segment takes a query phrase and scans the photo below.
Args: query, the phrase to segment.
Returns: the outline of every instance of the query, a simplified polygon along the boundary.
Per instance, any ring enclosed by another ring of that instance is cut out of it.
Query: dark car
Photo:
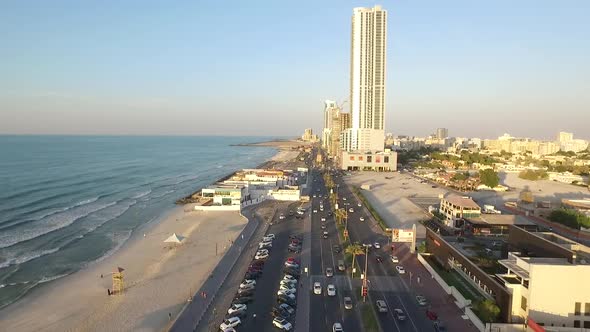
[[[251,272],[246,272],[245,276],[244,274],[244,279],[259,279],[257,278],[261,277],[261,272],[253,271],[249,271]]]
[[[254,290],[244,290],[240,289],[239,291],[238,289],[238,293],[235,298],[249,297],[253,297],[254,293]],[[243,292],[240,292],[241,291]]]
[[[447,330],[443,323],[439,321],[436,321],[433,323],[434,329],[437,332],[446,332]]]
[[[292,307],[296,307],[296,301],[288,297],[283,295],[279,295],[277,298],[277,302],[281,303],[285,303],[291,306]]]
[[[332,211],[328,212],[328,216],[332,216],[334,214],[331,212]]]
[[[333,252],[336,253],[340,253],[342,250],[340,246],[338,245],[333,245]]]
[[[250,265],[251,267],[256,266],[260,266],[260,267],[264,266],[265,262],[262,260],[254,260]]]
[[[246,296],[238,297],[234,298],[234,299],[232,302],[232,304],[246,304],[252,302],[254,299],[254,297],[244,295]]]
[[[381,263],[382,261],[383,263],[383,258],[379,255],[378,254],[375,258],[377,262]]]
[[[289,216],[293,216],[294,215],[294,211],[292,210],[290,211],[289,212]]]
[[[429,310],[426,311],[426,316],[431,320],[436,321],[438,319],[438,315],[433,311]]]
[[[290,235],[289,238],[291,240],[300,240],[300,241],[304,238],[300,235]]]
[[[273,308],[271,313],[273,317],[281,317],[287,319],[291,316],[287,311],[280,308]]]
[[[300,270],[295,268],[289,268],[287,267],[283,269],[283,272],[286,274],[292,275],[293,277],[298,278],[300,277]]]
[[[240,319],[244,319],[246,316],[246,311],[244,310],[240,310],[242,311],[237,311],[230,314],[226,314],[225,319],[231,318],[234,317],[239,317]]]

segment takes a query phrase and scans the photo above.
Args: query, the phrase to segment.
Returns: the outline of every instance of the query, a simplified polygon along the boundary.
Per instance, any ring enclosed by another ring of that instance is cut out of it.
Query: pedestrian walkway
[[[441,320],[447,325],[447,329],[451,331],[478,331],[473,325],[470,320],[463,319],[464,312],[454,304],[454,298],[448,294],[443,289],[417,259],[416,254],[411,254],[408,245],[396,245],[395,255],[397,255],[406,271],[406,274],[401,275],[402,280],[414,295],[422,295],[426,297],[429,303],[429,310],[436,312]]]
[[[218,264],[212,272],[209,279],[206,280],[177,318],[170,330],[176,332],[183,332],[194,331],[199,324],[208,308],[214,300],[217,292],[225,280],[240,256],[240,252],[245,246],[256,229],[258,225],[258,221],[251,217],[250,220],[233,244],[229,248]]]

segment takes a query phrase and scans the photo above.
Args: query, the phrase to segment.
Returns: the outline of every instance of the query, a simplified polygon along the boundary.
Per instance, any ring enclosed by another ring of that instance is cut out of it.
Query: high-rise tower
[[[353,9],[351,40],[350,91],[351,127],[346,134],[348,145],[343,148],[348,151],[383,151],[384,145],[385,82],[386,72],[386,50],[387,12],[379,6],[371,8],[358,7]]]

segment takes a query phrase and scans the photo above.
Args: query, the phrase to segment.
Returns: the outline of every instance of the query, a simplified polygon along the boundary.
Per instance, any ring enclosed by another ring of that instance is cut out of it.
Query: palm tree
[[[352,266],[351,269],[353,272],[351,272],[351,277],[354,278],[354,269],[355,258],[357,255],[361,255],[365,254],[365,251],[363,247],[357,242],[353,243],[355,244],[350,244],[350,245],[346,247],[345,251],[347,254],[351,254],[353,258],[352,262]]]

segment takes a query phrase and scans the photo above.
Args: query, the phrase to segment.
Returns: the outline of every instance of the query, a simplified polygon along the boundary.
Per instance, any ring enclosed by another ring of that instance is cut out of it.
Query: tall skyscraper
[[[560,142],[565,142],[572,141],[573,139],[573,133],[563,132],[559,132],[557,138],[559,143]]]
[[[446,128],[437,128],[436,134],[436,138],[440,140],[448,137],[448,129]]]
[[[347,145],[342,148],[347,151],[383,151],[384,147],[385,82],[386,74],[386,50],[387,12],[379,6],[371,8],[358,7],[353,10],[352,20],[351,43],[350,90],[351,128],[345,133]]]

